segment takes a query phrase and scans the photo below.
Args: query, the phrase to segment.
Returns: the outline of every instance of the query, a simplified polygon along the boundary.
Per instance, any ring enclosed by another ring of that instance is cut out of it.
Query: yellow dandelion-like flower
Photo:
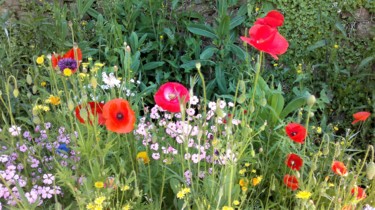
[[[262,180],[262,176],[258,176],[252,179],[252,185],[255,186],[259,184]]]
[[[258,7],[256,7],[255,10],[257,12],[261,9]]]
[[[86,205],[86,208],[89,210],[96,208],[94,207],[96,206],[92,203],[90,203]]]
[[[146,151],[143,151],[138,153],[136,158],[138,159],[142,159],[144,163],[144,164],[148,164],[150,161],[149,157],[148,156]]]
[[[102,205],[102,204],[106,198],[105,196],[101,196],[97,198],[96,198],[94,202],[94,203],[98,205]]]
[[[97,62],[97,63],[94,64],[94,66],[98,67],[102,67],[106,64],[102,63]]]
[[[310,192],[306,191],[300,191],[296,194],[296,198],[302,199],[306,200],[310,198],[312,194]]]
[[[81,64],[83,68],[87,68],[88,67],[90,63],[86,62],[85,62],[81,63]]]
[[[233,210],[235,209],[229,206],[223,206],[222,210]]]
[[[273,66],[276,67],[278,66],[278,63],[274,63]]]
[[[254,173],[258,172],[254,169],[250,172]]]
[[[334,47],[336,49],[340,48],[339,47],[339,45],[335,44]]]
[[[59,105],[61,103],[60,98],[61,97],[51,95],[50,96],[46,101],[46,103],[49,103],[56,106],[57,105]]]
[[[88,75],[87,73],[79,73],[78,76],[81,81],[84,81],[85,78],[89,76]]]
[[[42,83],[41,81],[41,86],[44,87],[48,84],[44,81]]]
[[[244,192],[245,192],[249,189],[247,187],[243,187],[240,189]]]
[[[159,38],[161,40],[165,39],[164,38],[163,35],[160,35]]]
[[[322,132],[322,128],[320,126],[316,128],[316,132],[319,134],[323,133]]]
[[[240,175],[244,175],[246,171],[246,169],[241,169],[239,172]]]
[[[98,188],[99,189],[104,187],[104,183],[100,181],[96,182],[94,183],[96,184],[94,184],[96,188]]]
[[[328,183],[329,188],[330,187],[334,187],[335,185],[332,183]]]
[[[95,74],[99,69],[99,67],[95,66],[91,68],[90,67],[90,71]]]
[[[122,210],[131,210],[131,205],[129,204],[125,204],[127,205],[123,206]]]
[[[104,208],[102,206],[98,205],[96,205],[94,209],[95,210],[102,210]]]
[[[245,163],[245,167],[249,167],[250,165],[250,163]]]
[[[185,193],[183,191],[179,191],[177,194],[177,198],[179,199],[183,199],[185,197]]]
[[[40,65],[44,63],[44,55],[37,57],[36,62],[36,63]]]
[[[71,69],[67,68],[66,67],[63,71],[63,74],[68,77],[72,75],[72,73],[73,73]]]
[[[234,200],[233,203],[233,205],[237,206],[241,203],[237,200]]]
[[[125,185],[121,187],[121,191],[125,191],[130,190],[130,186],[129,185]]]
[[[186,194],[190,193],[191,192],[190,188],[183,188],[182,191]]]
[[[247,187],[248,185],[248,180],[244,178],[242,178],[241,180],[240,178],[239,185],[242,187]]]
[[[336,131],[338,131],[340,129],[336,126],[335,126],[332,128]]]

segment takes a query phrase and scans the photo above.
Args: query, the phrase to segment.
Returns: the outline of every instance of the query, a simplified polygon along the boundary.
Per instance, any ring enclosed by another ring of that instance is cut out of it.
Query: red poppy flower
[[[337,174],[341,176],[346,176],[347,174],[347,169],[343,162],[337,161],[333,161],[332,166],[332,171]]]
[[[103,110],[103,116],[105,120],[105,125],[108,130],[118,133],[127,133],[131,132],[134,128],[134,124],[136,120],[135,114],[133,110],[131,108],[127,100],[121,99],[114,99],[109,101],[104,105]]]
[[[52,67],[55,68],[58,66],[62,72],[65,68],[67,68],[71,69],[73,73],[76,71],[80,64],[82,60],[82,53],[79,47],[75,49],[73,48],[66,53],[62,56],[57,54],[52,54],[51,60],[52,64]]]
[[[357,200],[361,200],[367,197],[367,196],[364,189],[360,187],[357,186],[351,189],[351,194],[354,196],[356,196]]]
[[[284,180],[283,180],[285,185],[292,190],[297,190],[298,188],[298,180],[295,176],[287,174],[284,176]]]
[[[364,111],[362,112],[358,112],[354,114],[353,115],[354,121],[352,123],[353,125],[358,122],[360,121],[364,121],[372,114],[369,112]]]
[[[170,112],[180,112],[180,101],[184,104],[188,102],[189,100],[189,92],[186,87],[185,88],[182,84],[175,82],[168,82],[164,84],[163,84],[155,94],[154,99],[157,105],[166,110]]]
[[[86,106],[82,108],[82,105],[77,106],[75,109],[75,113],[76,117],[79,121],[79,122],[84,123],[86,122],[81,115],[81,110],[84,109],[87,113],[87,118],[90,124],[92,124],[92,120],[90,116],[90,112],[93,115],[98,117],[98,124],[100,125],[104,125],[105,121],[105,120],[102,115],[104,103],[90,102],[88,102]],[[90,110],[90,111],[88,110],[89,108]]]
[[[286,162],[287,166],[293,170],[300,170],[301,166],[302,168],[303,163],[303,159],[301,158],[297,155],[292,153],[288,155],[285,164]]]
[[[277,27],[282,25],[284,20],[284,16],[277,11],[273,10],[268,13],[264,18],[259,18],[255,23],[249,30],[249,37],[240,36],[241,40],[249,44],[259,50],[267,53],[271,55],[274,59],[278,59],[277,55],[284,54],[287,50],[289,45],[287,40],[279,33]]]
[[[287,135],[294,141],[298,143],[304,143],[305,137],[306,139],[307,132],[305,127],[297,123],[289,123],[285,128]]]

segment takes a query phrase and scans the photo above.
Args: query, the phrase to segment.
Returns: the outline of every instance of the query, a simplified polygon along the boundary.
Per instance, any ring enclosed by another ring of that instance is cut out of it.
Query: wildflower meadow
[[[42,1],[23,2],[20,7],[26,10],[26,14],[19,17],[4,13],[1,40],[0,141],[0,209],[90,209],[94,210],[121,209],[217,209],[221,210],[252,209],[331,209],[338,210],[375,209],[374,89],[373,52],[374,47],[357,40],[344,26],[343,11],[355,11],[356,7],[366,8],[373,17],[374,6],[364,0],[349,5],[330,2],[326,8],[323,3],[321,12],[328,8],[337,11],[318,18],[343,18],[332,24],[331,32],[321,31],[315,19],[306,19],[303,25],[288,12],[297,1],[276,1],[233,0],[211,1],[167,1],[121,0],[105,1],[79,0],[72,2]],[[295,36],[289,30],[292,25],[325,38],[323,42],[307,36]],[[348,59],[343,46],[349,48],[357,45],[358,54],[351,55],[352,63],[345,63]],[[319,13],[318,9],[301,11],[312,16]],[[28,27],[36,33],[26,40]],[[305,46],[299,42],[315,42],[299,53]],[[357,70],[364,72],[362,77]],[[344,92],[349,85],[349,92]]]

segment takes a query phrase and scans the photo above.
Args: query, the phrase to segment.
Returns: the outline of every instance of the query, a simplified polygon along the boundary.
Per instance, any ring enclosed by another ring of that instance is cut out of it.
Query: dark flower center
[[[291,132],[291,136],[296,136],[297,134],[297,132]]]
[[[77,67],[77,63],[74,59],[70,58],[62,58],[62,59],[58,61],[58,65],[61,71],[62,71],[66,68],[68,68],[72,70],[75,70]]]
[[[117,113],[116,117],[118,120],[122,120],[124,117],[125,116],[121,113]]]

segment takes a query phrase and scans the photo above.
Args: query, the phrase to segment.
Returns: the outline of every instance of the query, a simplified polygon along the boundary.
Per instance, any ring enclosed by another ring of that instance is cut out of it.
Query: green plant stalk
[[[202,84],[203,88],[204,104],[203,108],[204,112],[204,114],[203,118],[204,120],[207,114],[207,100],[206,87],[204,78],[200,67],[197,68]]]
[[[263,51],[262,53],[261,51],[258,58],[258,61],[256,67],[256,72],[255,76],[254,83],[253,91],[251,100],[249,110],[251,113],[251,115],[249,116],[252,116],[252,112],[255,108],[254,104],[256,89],[257,89],[257,85],[261,68],[262,62],[264,55]],[[250,119],[251,120],[252,117],[250,117]]]

